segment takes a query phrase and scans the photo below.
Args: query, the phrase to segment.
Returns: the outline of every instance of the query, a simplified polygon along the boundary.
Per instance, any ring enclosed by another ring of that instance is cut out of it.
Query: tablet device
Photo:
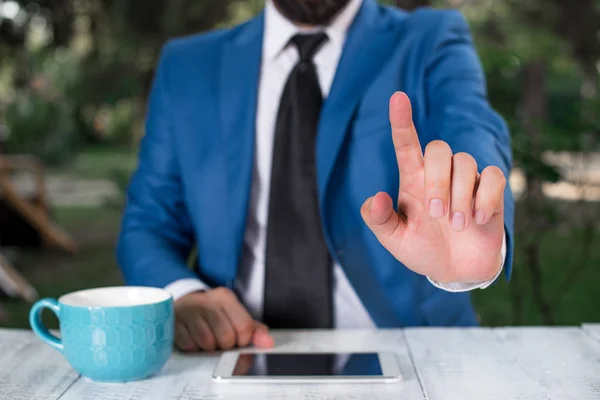
[[[213,379],[218,382],[302,382],[306,381],[315,382],[354,382],[363,381],[371,383],[376,382],[397,382],[400,378],[400,370],[395,353],[389,352],[333,353],[306,353],[247,352],[227,352],[222,354],[213,374]]]

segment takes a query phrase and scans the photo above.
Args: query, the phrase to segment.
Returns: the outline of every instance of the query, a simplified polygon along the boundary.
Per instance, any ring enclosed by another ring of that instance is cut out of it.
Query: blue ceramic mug
[[[52,299],[43,299],[35,303],[30,312],[29,320],[33,330],[39,337],[62,353],[74,369],[84,376],[96,381],[111,382],[131,381],[146,378],[158,372],[169,358],[173,348],[174,326],[173,300],[169,293],[161,289],[145,287],[110,287],[78,291],[61,296],[58,300]],[[61,337],[59,338],[51,334],[41,321],[41,314],[44,307],[52,310],[59,318]]]

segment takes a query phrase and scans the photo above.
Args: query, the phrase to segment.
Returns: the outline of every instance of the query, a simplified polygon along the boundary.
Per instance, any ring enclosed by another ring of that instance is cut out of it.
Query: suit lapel
[[[323,209],[325,193],[332,170],[348,129],[349,124],[364,92],[386,62],[390,55],[399,35],[399,30],[396,24],[385,24],[379,16],[379,7],[374,0],[365,0],[350,29],[329,95],[325,102],[320,119],[317,142],[317,159],[318,185],[321,209]]]
[[[219,237],[223,237],[227,241],[221,245],[231,250],[221,253],[222,265],[219,271],[215,271],[215,279],[223,285],[235,278],[240,257],[252,178],[252,166],[254,151],[256,113],[261,55],[264,14],[262,14],[240,27],[236,35],[224,45],[220,66],[219,95],[219,107],[223,138],[223,151],[228,191],[225,195],[228,203],[227,211],[220,229],[224,229]]]

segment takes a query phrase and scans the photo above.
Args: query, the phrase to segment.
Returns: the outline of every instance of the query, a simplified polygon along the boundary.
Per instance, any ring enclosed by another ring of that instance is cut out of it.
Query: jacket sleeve
[[[436,14],[436,18],[429,18],[430,26],[429,32],[434,35],[425,73],[425,117],[418,130],[425,135],[424,145],[431,140],[438,139],[446,141],[455,153],[466,152],[473,156],[477,162],[480,173],[485,167],[493,165],[502,169],[508,181],[512,163],[510,134],[504,120],[496,113],[488,102],[485,76],[473,43],[468,23],[458,11],[431,12]],[[510,276],[512,267],[514,239],[513,235],[514,201],[510,187],[507,185],[504,197],[505,226],[507,250],[504,268],[507,280]]]
[[[169,96],[169,83],[170,65],[169,47],[167,44],[163,50],[154,80],[149,100],[145,135],[141,143],[138,167],[132,178],[127,194],[127,201],[117,246],[117,258],[127,284],[144,286],[163,287],[181,279],[197,279],[196,275],[186,267],[186,259],[189,255],[194,241],[192,226],[185,203],[173,129],[171,107]]]

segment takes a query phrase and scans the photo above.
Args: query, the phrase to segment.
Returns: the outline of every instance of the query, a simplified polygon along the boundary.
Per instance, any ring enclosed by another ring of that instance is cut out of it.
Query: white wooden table
[[[185,355],[175,353],[159,376],[143,381],[125,384],[99,384],[90,382],[76,374],[59,353],[35,338],[31,332],[18,330],[0,330],[0,399],[21,400],[111,400],[158,399],[162,400],[221,399],[379,399],[529,399],[600,399],[600,325],[589,324],[582,327],[528,328],[419,329],[362,331],[274,332],[279,350],[364,351],[390,350],[397,353],[403,376],[402,382],[396,384],[312,385],[303,384],[287,385],[214,384],[210,379],[218,356],[203,354]]]

